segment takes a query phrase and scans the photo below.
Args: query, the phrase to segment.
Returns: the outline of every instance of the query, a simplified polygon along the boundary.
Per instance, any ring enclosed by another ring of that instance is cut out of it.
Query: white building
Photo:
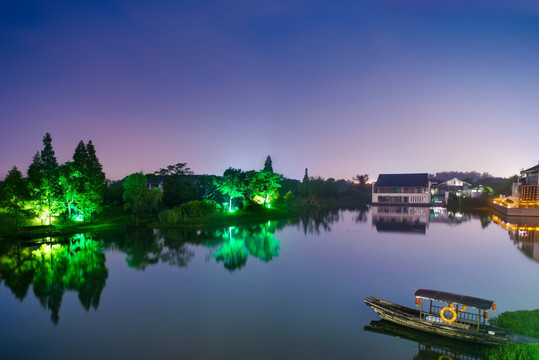
[[[431,205],[431,183],[428,179],[428,173],[413,173],[411,174],[380,174],[377,180],[372,187],[372,203],[383,205]]]

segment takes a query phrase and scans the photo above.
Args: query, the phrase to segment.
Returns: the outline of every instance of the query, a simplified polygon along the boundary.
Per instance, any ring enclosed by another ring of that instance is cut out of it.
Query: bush
[[[523,310],[511,312],[505,312],[490,321],[493,324],[510,330],[515,333],[539,338],[539,309],[535,310]]]
[[[539,309],[529,311],[525,310],[510,312],[505,312],[490,320],[491,324],[508,329],[514,333],[534,337],[539,337]],[[491,360],[513,359],[520,360],[526,360],[539,359],[539,346],[536,344],[509,344],[502,347],[491,348],[485,351],[483,358]]]
[[[522,360],[532,360],[539,359],[539,347],[535,344],[506,344],[508,345],[486,349],[482,355],[483,359],[494,360],[505,360],[509,359]]]
[[[184,222],[190,219],[197,218],[201,218],[213,215],[217,212],[218,204],[212,201],[204,200],[200,201],[196,200],[194,201],[190,201],[170,210],[165,210],[159,214],[159,218],[160,222],[168,224],[176,224]]]

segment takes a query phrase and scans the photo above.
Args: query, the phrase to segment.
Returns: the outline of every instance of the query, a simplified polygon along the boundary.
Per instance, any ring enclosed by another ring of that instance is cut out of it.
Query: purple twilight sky
[[[46,132],[51,133],[58,162],[69,161],[78,142],[92,140],[107,177],[116,180],[136,171],[152,172],[171,163],[185,162],[198,174],[222,174],[226,168],[261,169],[268,154],[272,157],[275,170],[290,178],[302,179],[306,167],[312,176],[352,179],[353,175],[366,173],[375,180],[379,173],[456,171],[478,171],[506,177],[537,164],[539,157],[539,3],[531,1],[444,0],[312,1],[304,0],[150,1],[28,1],[8,0],[0,2],[0,180],[14,164],[25,173]]]

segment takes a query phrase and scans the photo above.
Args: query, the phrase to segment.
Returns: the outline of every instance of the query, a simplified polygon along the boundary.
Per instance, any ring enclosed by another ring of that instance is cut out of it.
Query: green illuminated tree
[[[137,226],[141,216],[149,216],[153,211],[157,210],[162,199],[162,192],[158,189],[148,189],[146,179],[142,172],[129,175],[125,180],[123,184],[124,190],[123,197],[125,209],[130,211],[136,220]]]
[[[141,195],[147,188],[146,178],[141,171],[137,173],[134,173],[128,176],[124,179],[123,186],[124,190],[123,195],[123,199],[125,203],[131,203],[136,197]]]
[[[29,205],[30,193],[26,182],[21,173],[16,166],[13,166],[6,177],[2,186],[0,201],[1,206],[4,208],[9,216],[15,224],[16,230],[22,220],[29,217]]]
[[[251,177],[249,182],[249,186],[251,197],[255,202],[262,203],[266,206],[271,200],[278,197],[278,190],[281,186],[282,179],[282,175],[265,170],[263,170],[254,173]]]
[[[102,167],[97,157],[95,149],[91,140],[86,144],[86,154],[82,153],[82,157],[84,161],[83,166],[82,173],[85,177],[86,181],[84,191],[81,197],[78,205],[82,212],[85,218],[91,218],[93,213],[98,211],[103,201],[104,192],[104,188],[106,180]],[[75,153],[74,155],[74,161],[75,159]]]
[[[92,214],[98,211],[103,201],[105,180],[105,175],[102,170],[102,167],[96,155],[95,149],[90,139],[87,145],[81,140],[77,146],[73,155],[73,162],[69,162],[61,166],[59,170],[59,182],[61,189],[61,197],[70,217],[73,209],[77,209],[84,219],[92,219]]]
[[[50,134],[47,132],[43,139],[43,143],[44,147],[41,153],[36,153],[28,170],[28,176],[30,192],[34,203],[33,207],[35,211],[42,220],[47,216],[50,224],[52,215],[60,213],[64,211],[65,207],[61,197],[61,191],[58,180],[58,165],[52,145],[52,139]]]
[[[64,202],[66,208],[68,212],[68,216],[71,217],[72,209],[80,202],[81,198],[81,194],[84,190],[84,181],[83,174],[76,168],[73,162],[68,162],[59,167],[59,182],[61,189],[61,196]]]
[[[228,168],[223,174],[222,178],[216,180],[215,184],[219,190],[222,194],[229,197],[229,211],[232,211],[232,200],[235,198],[241,198],[245,197],[245,192],[247,188],[247,183],[246,174],[240,169]]]

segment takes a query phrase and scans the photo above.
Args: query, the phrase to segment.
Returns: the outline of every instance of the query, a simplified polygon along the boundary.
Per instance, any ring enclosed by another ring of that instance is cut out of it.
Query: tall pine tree
[[[267,171],[268,172],[273,173],[272,162],[272,160],[270,156],[268,155],[265,161],[264,167],[263,171]]]
[[[78,144],[73,155],[73,165],[78,171],[83,172],[85,171],[88,155],[86,146],[82,140],[78,143]]]
[[[35,154],[32,162],[28,170],[28,176],[31,194],[34,205],[34,209],[37,214],[43,221],[47,217],[50,225],[52,216],[61,212],[65,209],[61,198],[61,190],[58,180],[58,163],[56,159],[52,144],[52,136],[47,132],[43,139],[43,150]]]
[[[103,201],[103,197],[105,182],[105,176],[98,158],[93,144],[91,140],[86,144],[81,140],[75,150],[73,157],[73,166],[74,170],[81,174],[78,180],[80,184],[77,199],[75,202],[77,207],[82,213],[85,218],[91,218],[93,213],[99,210],[100,206]]]

